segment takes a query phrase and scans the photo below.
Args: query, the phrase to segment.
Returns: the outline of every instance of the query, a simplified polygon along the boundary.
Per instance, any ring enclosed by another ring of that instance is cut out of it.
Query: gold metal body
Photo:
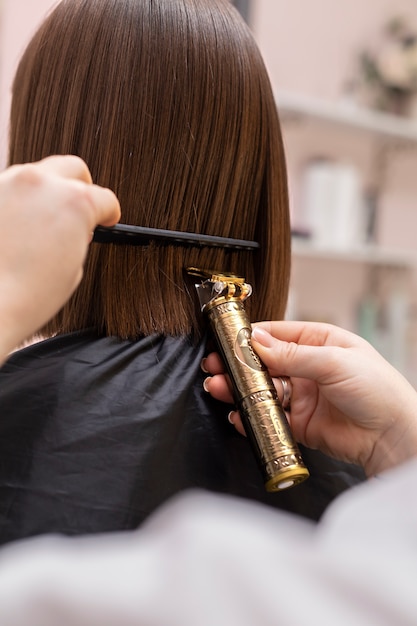
[[[241,277],[190,268],[189,273],[208,279],[201,285],[196,285],[197,292],[201,286],[207,292],[203,297],[199,294],[203,312],[207,315],[233,385],[235,399],[247,434],[262,471],[266,489],[270,491],[281,490],[295,485],[305,480],[310,475],[304,464],[299,449],[293,437],[285,414],[270,375],[251,345],[251,324],[242,302],[251,294],[251,287]],[[207,287],[211,291],[208,297]]]

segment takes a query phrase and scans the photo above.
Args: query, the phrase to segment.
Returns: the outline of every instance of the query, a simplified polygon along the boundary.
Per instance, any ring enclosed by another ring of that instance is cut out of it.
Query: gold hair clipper
[[[242,278],[232,274],[194,268],[186,268],[189,275],[202,279],[200,283],[195,284],[201,309],[208,318],[233,386],[235,401],[239,410],[245,430],[261,469],[267,491],[279,491],[293,486],[308,478],[309,473],[303,462],[298,446],[294,440],[285,414],[270,375],[251,345],[251,325],[243,303],[252,294],[252,287]]]

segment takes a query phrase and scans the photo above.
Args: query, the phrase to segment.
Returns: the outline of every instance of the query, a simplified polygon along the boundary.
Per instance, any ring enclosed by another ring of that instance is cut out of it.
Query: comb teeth
[[[202,234],[135,226],[123,224],[118,224],[110,228],[98,226],[95,230],[93,236],[93,242],[106,244],[110,243],[126,245],[133,245],[144,246],[148,245],[153,241],[162,245],[174,245],[188,247],[216,247],[234,250],[243,250],[254,251],[260,248],[258,243],[253,241],[207,235]]]

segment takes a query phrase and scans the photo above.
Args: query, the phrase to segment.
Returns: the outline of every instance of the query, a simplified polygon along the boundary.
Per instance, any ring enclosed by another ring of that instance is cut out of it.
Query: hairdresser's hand
[[[81,281],[83,264],[93,230],[98,224],[108,226],[112,225],[120,219],[120,207],[117,198],[111,191],[92,184],[91,175],[86,165],[80,158],[73,156],[59,156],[48,158],[34,164],[12,166],[0,174],[0,216],[1,234],[0,263],[0,361],[19,343],[37,330],[58,311]]]
[[[291,377],[292,388],[290,420],[295,439],[308,447],[318,449],[339,459],[362,465],[368,476],[375,475],[417,454],[417,393],[401,374],[386,361],[368,342],[349,332],[328,324],[296,322],[262,322],[253,326],[253,345],[273,377],[284,375]],[[205,388],[217,399],[227,402],[232,401],[219,356],[210,353],[203,366],[213,376],[205,381]],[[242,433],[243,428],[237,413],[231,413],[231,420]],[[279,379],[275,381],[278,393],[282,395],[282,386]]]

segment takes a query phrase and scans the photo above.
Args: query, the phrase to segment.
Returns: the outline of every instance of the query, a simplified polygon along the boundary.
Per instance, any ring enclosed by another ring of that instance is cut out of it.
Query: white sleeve
[[[349,626],[398,626],[417,623],[417,500],[414,496],[417,482],[417,461],[384,475],[382,480],[356,487],[338,498],[318,525],[259,505],[227,497],[194,492],[178,497],[163,507],[139,531],[77,539],[49,537],[20,542],[0,550],[0,626],[282,626],[311,624]]]

